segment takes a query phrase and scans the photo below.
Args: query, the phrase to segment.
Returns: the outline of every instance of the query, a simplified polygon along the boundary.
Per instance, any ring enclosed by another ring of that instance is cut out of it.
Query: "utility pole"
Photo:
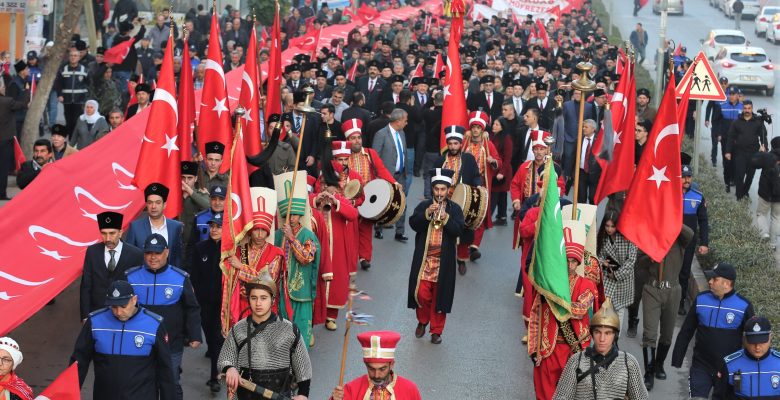
[[[666,39],[667,16],[668,0],[662,0],[661,7],[661,18],[659,36],[659,45],[656,63],[656,88],[653,100],[654,106],[658,108],[662,96],[665,77],[664,70],[667,62],[669,61],[665,59],[666,48],[665,50],[664,46]]]
[[[614,22],[613,21],[613,6],[614,0],[609,0],[608,9],[608,14],[610,19],[608,29],[608,36],[612,36]]]

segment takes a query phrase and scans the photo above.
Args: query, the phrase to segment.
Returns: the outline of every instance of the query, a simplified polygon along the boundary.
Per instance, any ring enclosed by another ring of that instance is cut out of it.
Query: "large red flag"
[[[543,23],[541,19],[537,19],[536,22],[536,30],[538,37],[542,39],[544,48],[549,48],[550,46],[550,42],[548,34],[546,28]]]
[[[614,146],[611,161],[603,169],[594,198],[596,205],[604,198],[614,193],[627,190],[631,184],[634,173],[635,149],[634,133],[636,124],[636,117],[635,113],[636,101],[635,91],[636,83],[633,62],[629,62],[626,66],[611,101],[611,110],[613,119],[614,139]]]
[[[135,38],[131,38],[116,45],[105,51],[103,58],[105,63],[115,64],[119,64],[123,63],[129,53],[130,49],[135,43]]]
[[[363,21],[365,23],[367,23],[379,17],[380,17],[380,13],[374,8],[369,6],[365,3],[363,3],[360,8],[357,9],[357,13]]]
[[[280,34],[280,22],[279,9],[277,4],[274,21],[272,27],[270,52],[268,64],[269,77],[266,81],[267,85],[266,102],[265,111],[264,115],[266,119],[272,114],[281,114],[282,109],[280,93],[281,87],[280,87],[282,72],[282,56]]]
[[[409,78],[408,88],[411,90],[413,85],[412,82],[414,78],[419,77],[421,77],[420,78],[424,76],[423,66],[423,62],[420,62],[414,70],[410,73]]]
[[[67,368],[41,393],[36,398],[36,400],[81,400],[78,370],[78,363],[74,362]]]
[[[621,233],[654,260],[660,262],[666,255],[680,233],[682,222],[682,203],[681,162],[680,153],[681,137],[677,117],[677,108],[674,85],[668,85],[662,100],[644,151],[642,155],[624,205],[618,227]],[[674,79],[670,69],[670,81]]]
[[[356,77],[357,73],[357,68],[359,64],[358,60],[355,60],[352,66],[347,73],[346,79],[351,82],[355,82]]]
[[[14,135],[13,141],[14,149],[15,167],[15,171],[19,171],[21,167],[22,163],[26,162],[26,158],[17,138]]]
[[[445,128],[449,126],[456,125],[466,128],[468,121],[467,116],[468,112],[466,106],[461,67],[459,56],[459,46],[464,24],[463,15],[459,13],[453,13],[447,59],[446,68],[446,84],[443,88],[444,97],[440,138],[440,148],[442,152],[446,149]],[[455,7],[455,3],[463,0],[455,0],[450,7]]]
[[[175,95],[176,91],[173,70],[173,40],[169,40],[165,50],[163,62],[158,78],[158,86],[154,93],[150,114],[146,127],[133,181],[135,186],[142,190],[152,183],[161,183],[169,189],[169,193],[164,213],[168,218],[176,218],[182,210],[182,203],[180,157],[177,136],[178,108]]]
[[[181,71],[178,96],[178,111],[180,118],[177,129],[179,144],[181,161],[192,161],[192,134],[195,121],[195,99],[192,72],[188,43],[188,38],[185,36],[182,54],[183,65]]]
[[[249,176],[243,142],[243,133],[239,131],[234,139],[230,156],[230,176],[228,183],[226,201],[223,220],[223,234],[221,242],[221,261],[220,265],[225,275],[223,285],[228,282],[228,286],[223,286],[223,304],[221,315],[223,334],[227,333],[230,328],[230,307],[225,307],[225,304],[230,304],[235,289],[232,285],[236,283],[234,276],[236,272],[229,264],[228,258],[235,255],[236,246],[246,236],[253,226],[253,211],[249,183]]]
[[[687,114],[689,106],[691,90],[692,86],[693,80],[689,80],[685,89],[682,97],[678,105],[677,114],[678,124],[681,130],[684,132],[687,118]],[[693,68],[695,70],[695,62]]]
[[[321,30],[313,30],[308,32],[304,35],[296,38],[290,39],[288,48],[297,48],[303,51],[315,51],[317,44],[319,40],[319,34]]]
[[[197,142],[200,153],[205,156],[205,144],[214,141],[220,142],[225,145],[225,154],[229,154],[232,141],[231,125],[228,96],[226,86],[220,42],[219,26],[216,14],[212,14],[212,18],[206,63],[206,69],[199,113]],[[230,166],[228,162],[223,162],[220,169],[222,173],[226,172]]]
[[[256,155],[260,153],[262,149],[262,144],[260,138],[260,123],[258,85],[258,72],[256,42],[256,36],[255,29],[252,27],[242,79],[241,92],[239,99],[239,106],[244,108],[245,112],[240,121],[242,128],[245,151],[250,155]]]

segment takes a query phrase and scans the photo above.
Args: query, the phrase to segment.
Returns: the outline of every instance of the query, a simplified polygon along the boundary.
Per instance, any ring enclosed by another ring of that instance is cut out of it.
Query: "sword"
[[[243,388],[259,395],[264,399],[277,400],[291,400],[290,398],[285,396],[281,394],[265,388],[245,379],[240,378],[239,382],[239,386]]]

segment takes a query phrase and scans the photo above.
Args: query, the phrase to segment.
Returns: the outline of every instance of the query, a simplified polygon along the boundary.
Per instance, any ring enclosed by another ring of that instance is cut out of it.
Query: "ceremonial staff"
[[[348,301],[347,308],[347,321],[345,327],[344,341],[343,342],[339,377],[338,386],[342,387],[344,382],[346,360],[349,340],[349,334],[351,326],[352,320],[353,295],[357,293],[357,289],[354,284],[350,284]]]
[[[580,170],[579,166],[581,158],[584,111],[586,99],[588,93],[594,91],[596,86],[595,82],[588,78],[588,73],[593,67],[590,62],[581,62],[577,64],[577,68],[580,72],[580,78],[576,81],[572,83],[572,87],[581,92],[579,108],[577,141],[575,158],[573,191],[572,204],[572,219],[577,220],[578,189]]]
[[[285,221],[285,225],[289,223],[290,212],[292,205],[292,188],[295,187],[301,154],[302,145],[304,137],[305,128],[307,120],[307,113],[316,111],[310,106],[310,95],[313,94],[313,89],[307,87],[302,90],[306,93],[306,97],[303,103],[296,106],[297,111],[303,113],[298,141],[293,173],[290,189],[291,192],[287,194],[289,200],[287,206]]]

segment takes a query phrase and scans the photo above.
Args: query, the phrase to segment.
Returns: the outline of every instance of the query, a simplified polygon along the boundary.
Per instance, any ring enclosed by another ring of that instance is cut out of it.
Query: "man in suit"
[[[382,98],[382,102],[390,101],[394,104],[398,104],[401,103],[400,93],[404,88],[404,77],[400,75],[394,75],[389,78],[390,90],[385,92]]]
[[[605,110],[605,105],[607,101],[607,95],[605,89],[597,88],[594,92],[593,97],[593,101],[589,104],[592,104],[594,121],[595,121],[597,127],[600,125],[604,117]]]
[[[83,322],[92,311],[104,308],[106,294],[111,283],[118,278],[124,279],[124,272],[129,268],[143,264],[143,254],[142,250],[130,244],[121,242],[123,215],[115,212],[104,212],[97,215],[97,220],[102,242],[94,244],[88,247],[85,254],[82,277],[80,288],[80,317]]]
[[[467,103],[469,110],[474,111],[484,111],[490,116],[491,120],[495,120],[501,116],[501,110],[504,99],[503,93],[494,92],[494,77],[491,75],[485,75],[480,80],[483,90],[479,92],[470,93]]]
[[[384,128],[378,131],[373,141],[373,147],[388,170],[392,173],[395,180],[403,184],[404,193],[408,196],[409,187],[405,185],[406,179],[406,153],[407,151],[405,134],[403,130],[407,126],[408,116],[407,112],[402,109],[394,109],[390,115],[389,124]],[[409,239],[404,235],[405,231],[405,210],[401,217],[396,223],[396,227],[395,240],[406,243]]]
[[[365,108],[374,113],[375,114],[379,114],[379,107],[383,97],[384,97],[384,92],[388,90],[386,81],[381,77],[379,75],[379,62],[375,60],[371,60],[368,64],[368,75],[360,77],[357,82],[357,90],[366,96]]]
[[[539,123],[540,111],[537,107],[530,107],[523,116],[524,125],[519,130],[518,138],[521,139],[517,146],[513,146],[513,154],[512,159],[513,171],[517,171],[518,167],[524,162],[529,160],[533,160],[534,156],[531,144],[533,132],[539,130],[543,131]]]
[[[576,147],[578,131],[579,111],[579,101],[585,101],[580,90],[574,90],[572,94],[572,99],[563,103],[563,113],[565,134],[565,138],[563,160],[563,173],[567,177],[566,194],[573,184],[573,178],[574,172]],[[594,119],[592,104],[586,103],[584,109],[584,115],[583,119]]]
[[[303,128],[303,139],[301,151],[301,158],[299,161],[299,165],[304,167],[310,174],[317,176],[316,171],[316,160],[319,150],[319,133],[321,121],[320,122],[319,113],[315,112],[306,113],[299,111],[297,106],[302,105],[305,101],[307,95],[303,92],[295,92],[293,96],[296,107],[293,112],[289,113],[289,117],[292,122],[292,132],[299,137]],[[304,123],[304,115],[306,123]]]
[[[345,99],[351,99],[350,106],[341,113],[341,121],[344,122],[353,119],[357,119],[361,120],[363,126],[367,126],[372,119],[372,113],[364,107],[365,105],[365,95],[360,92],[353,92],[352,96],[346,96],[345,92]],[[363,133],[362,141],[370,148],[370,141],[367,141],[367,136]]]
[[[301,68],[299,64],[292,63],[286,67],[284,72],[288,75],[289,79],[286,80],[286,84],[290,91],[294,93],[298,91],[302,83],[301,78]]]
[[[513,89],[513,95],[509,99],[512,103],[517,118],[521,118],[524,114],[527,108],[525,98],[524,100],[522,96],[525,88],[524,79],[516,79],[511,82]]]
[[[596,139],[597,129],[597,124],[593,119],[588,119],[583,121],[583,130],[582,151],[579,164],[580,172],[578,187],[578,202],[582,204],[594,204],[594,198],[601,172],[600,166],[596,158],[592,153],[593,145]]]
[[[404,130],[406,138],[406,153],[405,166],[407,171],[405,186],[410,187],[412,183],[412,177],[419,174],[419,170],[414,169],[416,157],[416,147],[420,137],[424,135],[424,129],[422,117],[422,113],[418,108],[413,105],[413,95],[409,90],[404,89],[399,93],[400,100],[396,107],[402,109],[407,112],[408,118],[408,123]]]
[[[365,126],[364,133],[366,140],[366,147],[374,147],[373,142],[377,132],[387,126],[390,121],[390,115],[395,108],[395,106],[392,102],[388,101],[382,103],[380,106],[380,113],[371,121]]]
[[[539,109],[539,125],[543,131],[551,131],[555,115],[555,101],[550,98],[547,91],[548,87],[548,84],[543,82],[538,82],[536,85],[537,98],[530,101],[530,107],[535,107]]]
[[[143,216],[137,219],[130,224],[125,240],[125,242],[139,248],[143,248],[146,238],[153,233],[157,233],[163,236],[169,244],[169,263],[174,266],[181,266],[183,259],[183,245],[182,241],[183,223],[172,219],[166,218],[163,214],[167,200],[169,189],[160,183],[152,183],[147,186],[144,191],[144,196],[146,203],[145,210],[148,216]]]

